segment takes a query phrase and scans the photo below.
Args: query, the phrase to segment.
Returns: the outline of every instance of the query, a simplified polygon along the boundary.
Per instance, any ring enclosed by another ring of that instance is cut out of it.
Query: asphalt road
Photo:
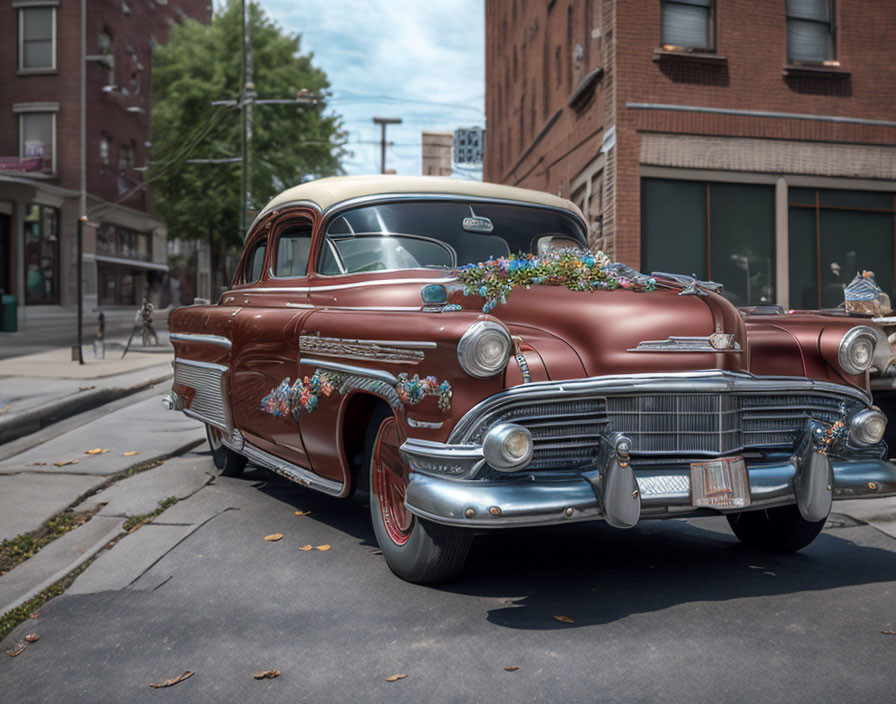
[[[86,571],[69,593],[53,601],[4,641],[3,650],[32,630],[41,639],[16,658],[0,655],[0,701],[22,704],[29,702],[585,702],[892,702],[896,688],[896,636],[881,633],[896,628],[896,541],[868,526],[834,520],[814,544],[797,556],[771,556],[739,546],[722,519],[648,521],[627,532],[596,523],[491,533],[477,538],[461,581],[436,588],[411,585],[394,577],[378,554],[365,505],[313,494],[263,470],[249,470],[239,479],[219,478],[119,543]],[[193,670],[195,676],[165,690],[148,686]],[[254,680],[252,674],[269,668],[283,671],[275,680]],[[298,549],[305,545],[332,545],[328,551]],[[160,538],[164,527],[178,536],[174,542]],[[265,542],[269,533],[285,534],[280,542]],[[404,680],[386,682],[392,674],[407,674]]]

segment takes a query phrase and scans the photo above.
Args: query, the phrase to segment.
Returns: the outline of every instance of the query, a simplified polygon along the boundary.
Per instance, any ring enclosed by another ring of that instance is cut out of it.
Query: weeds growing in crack
[[[18,607],[0,615],[0,642],[21,623],[26,620],[41,607],[54,598],[64,593],[77,577],[104,552],[110,549],[127,535],[158,516],[171,506],[178,502],[177,497],[172,496],[158,503],[159,507],[151,513],[131,517],[124,523],[122,532],[80,565],[65,576],[45,589],[39,594]]]

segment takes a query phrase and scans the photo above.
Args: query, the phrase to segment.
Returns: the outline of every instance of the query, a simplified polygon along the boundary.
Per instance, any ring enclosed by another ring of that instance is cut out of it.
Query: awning
[[[108,263],[133,268],[154,270],[161,271],[170,271],[169,265],[141,260],[115,257],[96,254],[94,258],[96,262]]]

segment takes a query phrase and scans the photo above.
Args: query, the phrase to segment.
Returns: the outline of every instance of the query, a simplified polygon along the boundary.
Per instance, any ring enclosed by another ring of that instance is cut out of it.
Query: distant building
[[[843,301],[843,287],[861,269],[873,270],[879,285],[894,301],[896,190],[896,46],[893,41],[896,12],[892,0],[624,0],[552,0],[545,2],[486,0],[486,109],[489,138],[485,149],[484,180],[558,193],[580,204],[589,222],[591,242],[627,264],[643,269],[692,273],[724,283],[728,295],[739,304],[773,303],[806,308],[836,305]]]
[[[452,150],[454,139],[451,133],[443,133],[422,131],[422,175],[451,176],[452,172]]]
[[[18,0],[0,4],[0,97],[0,259],[0,289],[15,296],[22,315],[22,306],[75,306],[77,285],[76,236],[81,178],[80,147],[81,20],[80,3],[54,0]],[[137,3],[88,1],[86,24],[86,174],[88,223],[84,230],[84,274],[85,308],[137,305],[145,294],[157,305],[167,305],[167,249],[165,224],[151,215],[152,196],[143,179],[150,137],[149,129],[151,49],[155,42],[165,42],[170,26],[186,16],[208,22],[211,13],[210,0],[145,0]]]
[[[484,139],[485,131],[482,127],[458,128],[454,134],[454,163],[462,165],[481,165],[483,161]]]

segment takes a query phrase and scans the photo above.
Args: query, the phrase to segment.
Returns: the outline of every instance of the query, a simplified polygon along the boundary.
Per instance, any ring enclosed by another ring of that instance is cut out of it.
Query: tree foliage
[[[187,159],[240,157],[241,150],[241,115],[238,107],[212,106],[212,101],[239,100],[242,76],[240,2],[230,0],[216,9],[209,25],[189,20],[171,28],[167,45],[154,48],[152,68],[152,145],[149,179],[154,185],[155,210],[166,220],[170,237],[201,238],[210,242],[216,263],[227,249],[240,245],[241,164],[188,164]],[[250,208],[259,208],[279,191],[309,178],[339,174],[344,138],[339,118],[327,114],[325,101],[329,85],[325,72],[313,65],[311,53],[301,53],[300,36],[287,34],[270,19],[256,3],[250,3],[249,16],[252,76],[257,99],[292,99],[303,89],[323,99],[316,105],[253,105],[250,148]]]

